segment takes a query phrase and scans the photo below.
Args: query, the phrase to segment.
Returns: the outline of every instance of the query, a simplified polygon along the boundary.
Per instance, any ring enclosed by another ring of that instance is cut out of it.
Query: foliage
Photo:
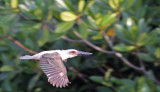
[[[0,80],[1,84],[0,88],[0,92],[27,92],[25,91],[34,92],[54,92],[52,91],[67,92],[73,91],[80,92],[88,91],[105,92],[160,92],[160,86],[155,81],[159,81],[160,73],[159,75],[160,49],[160,16],[158,16],[160,13],[160,2],[151,0],[1,0],[0,3],[0,70]],[[30,50],[38,52],[45,50],[58,49],[68,49],[73,48],[94,53],[92,56],[86,57],[77,57],[69,60],[65,63],[66,67],[74,67],[79,73],[83,75],[82,78],[72,71],[68,71],[69,80],[73,83],[66,88],[56,88],[49,84],[46,77],[39,68],[39,63],[32,60],[19,60],[19,56],[32,53],[27,52],[15,41],[18,41]],[[102,52],[83,42],[84,40],[88,41],[105,50],[110,51],[112,50],[121,53],[125,59],[129,60],[130,63],[138,67],[145,67],[146,70],[139,71],[131,67],[114,54],[107,54]],[[104,34],[113,44],[113,46],[106,41]],[[74,32],[78,32],[82,38],[81,40]],[[8,39],[13,36],[14,40]],[[84,82],[83,78],[88,81],[89,82]]]

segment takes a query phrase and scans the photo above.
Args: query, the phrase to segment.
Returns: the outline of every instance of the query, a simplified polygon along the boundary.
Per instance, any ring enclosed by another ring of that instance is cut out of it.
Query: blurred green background
[[[0,92],[76,92],[148,92],[160,92],[160,72],[159,74],[160,66],[160,0],[0,0]],[[38,52],[46,50],[54,50],[57,49],[75,49],[95,53],[91,56],[76,57],[68,60],[65,64],[68,71],[68,76],[71,83],[67,88],[56,88],[49,84],[47,78],[40,69],[39,63],[32,60],[19,60],[19,56],[28,54],[30,55],[35,53],[32,51]]]

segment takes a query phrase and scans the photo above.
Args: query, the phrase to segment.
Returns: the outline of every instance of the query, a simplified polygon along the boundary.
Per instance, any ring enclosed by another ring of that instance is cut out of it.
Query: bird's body
[[[42,56],[43,55],[47,53],[47,54],[56,52],[59,53],[62,58],[62,60],[68,59],[67,58],[67,57],[65,53],[62,52],[65,50],[52,50],[48,51],[43,51],[32,56],[27,55],[25,56],[21,56],[20,59],[40,59]]]
[[[49,82],[54,86],[59,87],[63,87],[68,86],[68,83],[70,83],[67,76],[67,72],[65,67],[63,63],[63,61],[65,61],[69,58],[70,58],[81,55],[91,55],[92,53],[85,52],[79,51],[72,49],[68,49],[70,50],[56,50],[44,51],[39,53],[32,56],[27,55],[19,57],[21,58],[19,59],[35,59],[40,60],[40,66],[43,72],[47,75],[48,79],[48,83]]]

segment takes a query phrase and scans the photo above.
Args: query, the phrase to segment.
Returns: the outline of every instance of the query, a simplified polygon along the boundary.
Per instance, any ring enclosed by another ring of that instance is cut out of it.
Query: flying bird
[[[48,79],[48,82],[54,86],[62,88],[63,87],[69,86],[68,85],[68,83],[70,83],[67,76],[67,71],[63,63],[63,60],[65,63],[67,59],[70,58],[77,56],[86,55],[91,55],[92,53],[80,51],[73,49],[69,49],[67,50],[56,50],[44,51],[39,53],[32,56],[29,55],[21,56],[20,59],[35,59],[40,61],[40,66],[43,72],[44,72]]]

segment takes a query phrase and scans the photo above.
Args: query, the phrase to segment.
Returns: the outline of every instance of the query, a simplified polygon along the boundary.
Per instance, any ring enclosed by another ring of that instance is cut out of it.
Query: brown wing
[[[41,57],[40,62],[40,66],[43,72],[46,74],[48,78],[48,82],[54,86],[58,87],[62,88],[60,87],[64,87],[68,86],[69,81],[67,76],[67,72],[62,60],[62,59],[58,53],[56,52],[52,53],[45,54]]]

